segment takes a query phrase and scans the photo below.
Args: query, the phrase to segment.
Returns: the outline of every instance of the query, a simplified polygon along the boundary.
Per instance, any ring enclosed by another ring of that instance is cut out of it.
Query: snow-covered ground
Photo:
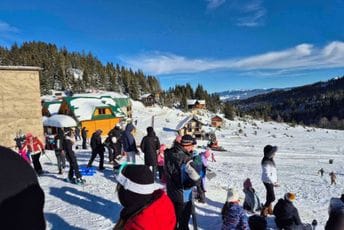
[[[216,133],[220,145],[229,151],[223,152],[215,152],[217,162],[209,162],[210,168],[218,175],[207,183],[207,204],[197,204],[196,211],[198,215],[198,221],[200,229],[220,229],[221,223],[220,211],[226,198],[226,189],[230,186],[241,190],[243,182],[246,178],[250,178],[262,201],[265,201],[265,190],[260,179],[261,170],[260,163],[263,153],[263,148],[266,144],[277,145],[279,149],[276,155],[276,161],[280,186],[276,191],[276,197],[281,198],[285,192],[294,192],[297,196],[295,204],[303,221],[308,223],[315,219],[319,222],[319,229],[323,229],[328,217],[327,213],[330,197],[339,197],[344,191],[344,132],[332,130],[305,128],[298,126],[294,128],[284,124],[249,120],[243,121],[226,121],[226,127]],[[121,209],[115,189],[116,185],[110,165],[105,164],[106,170],[97,173],[93,176],[84,178],[88,181],[84,186],[74,185],[63,181],[67,174],[61,175],[57,174],[56,160],[53,152],[47,153],[51,161],[44,155],[41,159],[44,169],[49,172],[39,178],[40,183],[45,192],[45,214],[49,229],[112,229],[117,220]],[[133,102],[133,117],[138,120],[136,136],[138,144],[145,133],[146,127],[151,125],[154,114],[154,128],[162,143],[171,144],[175,136],[174,130],[178,123],[188,115],[180,111],[159,107],[145,108],[140,102]],[[90,150],[81,150],[76,150],[79,165],[86,165],[90,155]],[[331,170],[337,173],[337,186],[330,186],[328,174]],[[317,173],[320,168],[324,168],[325,174],[322,179]],[[273,218],[269,217],[269,227],[274,228]],[[198,141],[198,146],[206,145],[206,141]],[[92,165],[98,166],[98,158]],[[333,159],[334,163],[329,165],[329,159]],[[142,153],[138,162],[142,164]]]

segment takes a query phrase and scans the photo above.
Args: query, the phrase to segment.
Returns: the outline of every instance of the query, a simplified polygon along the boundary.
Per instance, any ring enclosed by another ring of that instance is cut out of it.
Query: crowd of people
[[[160,142],[152,126],[147,128],[147,134],[142,140],[139,146],[144,155],[144,165],[136,165],[136,157],[139,153],[134,135],[135,129],[134,124],[128,124],[123,131],[117,124],[108,134],[106,140],[102,142],[102,130],[96,130],[92,135],[90,140],[91,154],[87,167],[91,168],[95,158],[99,156],[99,170],[104,170],[104,152],[108,152],[109,161],[116,170],[117,192],[119,201],[123,207],[120,213],[120,218],[113,229],[189,229],[190,217],[195,230],[197,225],[194,201],[206,203],[206,177],[208,165],[208,158],[214,156],[211,150],[207,149],[199,153],[194,149],[197,142],[191,135],[177,136],[170,149]],[[249,177],[243,182],[243,190],[245,198],[241,206],[237,188],[233,187],[228,189],[226,199],[221,211],[222,221],[222,229],[267,229],[267,216],[273,216],[277,227],[281,229],[291,230],[296,229],[311,229],[317,225],[316,220],[313,221],[312,225],[303,223],[295,206],[296,194],[288,192],[273,206],[275,199],[275,189],[279,187],[275,157],[278,150],[277,146],[266,145],[263,150],[263,157],[261,163],[262,172],[261,179],[266,191],[265,204],[262,203]],[[62,175],[66,164],[66,158],[69,163],[68,181],[77,184],[82,184],[86,182],[80,173],[78,164],[73,147],[76,140],[82,140],[82,148],[87,150],[87,130],[83,127],[80,134],[76,134],[76,130],[70,129],[58,129],[49,148],[55,151],[58,173]],[[45,153],[45,148],[42,142],[29,132],[18,145],[21,156],[28,162],[32,159],[33,167],[37,175],[42,175],[44,172],[39,160],[41,155]],[[340,198],[331,200],[329,211],[329,218],[326,224],[325,230],[344,230],[344,195]],[[9,205],[1,201],[10,199],[6,197],[0,200],[0,214],[5,213]],[[41,191],[37,180],[34,176],[30,180],[36,190]],[[35,223],[38,229],[43,229],[46,225],[37,219]],[[43,204],[36,204],[37,211],[42,212]],[[122,157],[126,157],[125,164],[120,164],[118,160]],[[7,153],[11,151],[2,147],[1,150]],[[8,202],[19,202],[12,198]],[[11,182],[5,182],[11,186]]]

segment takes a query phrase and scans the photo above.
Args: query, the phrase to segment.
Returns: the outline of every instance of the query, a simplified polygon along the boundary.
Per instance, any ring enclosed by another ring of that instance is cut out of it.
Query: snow
[[[105,108],[110,107],[102,102],[100,99],[96,98],[75,98],[70,102],[73,107],[75,107],[74,113],[78,120],[79,121],[91,120],[94,112],[95,110],[95,108]]]
[[[48,109],[51,115],[53,115],[58,114],[61,104],[59,103],[53,103],[55,104],[50,104],[48,107]]]
[[[276,199],[282,198],[286,192],[295,192],[297,197],[294,205],[298,208],[302,221],[308,223],[317,218],[319,225],[318,229],[323,229],[328,217],[328,209],[331,197],[339,197],[343,192],[344,176],[344,132],[336,130],[316,129],[299,126],[294,127],[281,123],[259,121],[250,119],[230,121],[225,119],[225,126],[220,130],[216,130],[216,135],[221,146],[225,148],[227,152],[215,152],[216,162],[209,162],[209,168],[218,175],[207,183],[207,204],[196,204],[196,210],[200,229],[221,229],[221,209],[226,198],[226,190],[229,186],[234,187],[241,191],[245,179],[250,178],[261,200],[265,202],[265,189],[261,181],[261,168],[260,163],[263,153],[263,149],[266,144],[278,145],[279,149],[276,155],[276,162],[279,182],[281,186],[276,189]],[[116,192],[116,185],[110,164],[105,164],[106,169],[102,172],[98,171],[93,177],[85,177],[87,183],[83,186],[73,185],[62,181],[68,174],[58,175],[54,153],[46,151],[52,162],[45,156],[41,157],[43,168],[50,172],[38,178],[45,193],[45,214],[49,229],[112,229],[118,219],[121,208]],[[137,120],[137,130],[135,134],[138,145],[146,132],[146,128],[152,124],[152,116],[154,116],[154,128],[162,143],[171,146],[176,134],[174,128],[186,117],[190,115],[179,110],[156,106],[146,108],[140,102],[132,101],[133,115],[133,120]],[[90,150],[80,150],[81,141],[78,141],[79,149],[75,149],[79,165],[86,165],[91,155]],[[335,171],[337,175],[337,185],[330,187],[328,172]],[[273,217],[268,217],[269,228],[274,229]],[[324,177],[320,177],[316,172],[323,167],[325,171]],[[199,146],[206,145],[206,141],[198,141]],[[138,163],[143,163],[142,154],[138,159]],[[214,114],[204,114],[204,120]],[[98,157],[92,165],[98,166]],[[334,163],[329,165],[329,159],[333,159]],[[242,201],[245,195],[241,193]],[[204,151],[199,147],[197,151]],[[243,132],[239,133],[240,128]]]
[[[49,117],[43,121],[43,125],[45,126],[56,127],[62,128],[63,127],[76,127],[77,125],[76,121],[71,117],[70,116],[57,114],[58,115],[54,115],[50,117]]]

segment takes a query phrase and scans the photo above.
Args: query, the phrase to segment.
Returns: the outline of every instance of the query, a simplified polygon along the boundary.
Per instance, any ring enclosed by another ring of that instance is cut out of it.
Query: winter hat
[[[264,148],[264,157],[271,158],[272,158],[273,154],[277,151],[277,146],[266,145]]]
[[[184,135],[181,140],[181,145],[183,146],[187,146],[196,145],[197,143],[195,139],[190,135]]]
[[[229,188],[227,194],[227,202],[238,202],[239,200],[239,195],[237,190],[233,188]]]
[[[0,146],[0,182],[1,186],[0,191],[0,205],[1,227],[3,229],[45,229],[45,221],[43,213],[44,201],[44,193],[39,184],[35,173],[31,166],[24,161],[17,153],[7,148]]]
[[[288,194],[287,192],[284,196],[285,199],[290,201],[291,202],[295,201],[296,199],[296,195],[293,193],[288,192]]]
[[[252,188],[252,184],[250,180],[250,178],[248,178],[244,181],[243,185],[244,189],[247,189]]]
[[[147,165],[126,165],[122,170],[116,177],[117,182],[122,185],[124,189],[132,192],[135,193],[144,195],[151,194],[156,190],[160,189],[161,187],[160,185],[155,183],[154,180],[154,176],[152,172]]]

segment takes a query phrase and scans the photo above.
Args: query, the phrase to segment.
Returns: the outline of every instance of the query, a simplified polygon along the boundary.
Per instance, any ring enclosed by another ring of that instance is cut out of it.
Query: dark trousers
[[[159,177],[160,181],[163,177],[164,173],[164,166],[158,166]]]
[[[97,155],[99,154],[100,159],[99,164],[99,169],[104,169],[104,165],[103,167],[104,161],[104,152],[98,152],[92,151],[92,154],[87,166],[88,167],[92,167],[92,164]]]
[[[65,163],[66,159],[65,155],[62,150],[55,150],[55,155],[57,159],[57,163],[59,172],[62,172],[62,169],[65,168]]]
[[[42,167],[39,160],[41,153],[37,153],[39,154],[31,154],[32,161],[34,166],[34,170],[35,170],[37,174],[42,174],[43,170],[42,171]]]
[[[267,193],[266,194],[266,202],[264,206],[266,207],[270,206],[270,204],[274,201],[275,201],[274,187],[273,184],[269,183],[264,183],[264,185],[266,189]]]
[[[86,138],[82,138],[82,149],[87,149],[86,140]]]
[[[75,174],[76,178],[80,178],[82,177],[79,171],[78,163],[77,162],[74,152],[70,153],[67,152],[66,155],[66,157],[70,165],[69,168],[68,177],[71,181],[73,178]]]
[[[190,218],[192,210],[192,203],[190,200],[189,202],[183,203],[177,202],[173,202],[175,210],[177,221],[176,229],[179,230],[187,230],[189,229],[188,225]]]

